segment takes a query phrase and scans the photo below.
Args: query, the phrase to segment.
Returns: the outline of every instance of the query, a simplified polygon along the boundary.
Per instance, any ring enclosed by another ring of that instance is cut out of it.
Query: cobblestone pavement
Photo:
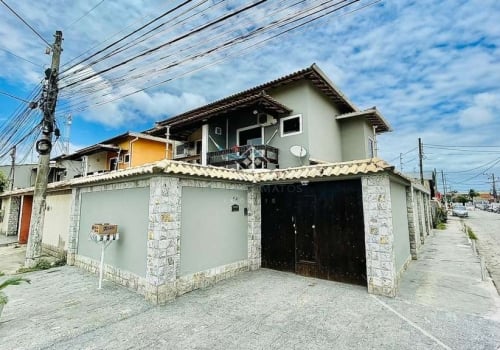
[[[477,247],[480,254],[483,258],[484,256],[487,268],[494,282],[498,292],[500,295],[500,216],[499,214],[478,210],[469,212],[469,218],[464,220],[465,223],[471,227],[478,238],[477,243]]]
[[[477,267],[477,262],[457,221],[447,231],[439,231],[428,237],[419,260],[412,262],[402,282],[400,295],[393,299],[369,295],[363,287],[298,276],[293,274],[263,269],[238,275],[213,287],[189,293],[164,306],[156,307],[147,303],[140,295],[106,281],[102,290],[97,290],[97,277],[70,266],[28,274],[33,283],[6,288],[10,299],[0,319],[0,348],[7,349],[304,349],[497,349],[500,342],[500,324],[498,316],[498,298],[490,281],[481,282]],[[462,283],[464,287],[457,289],[455,283]]]

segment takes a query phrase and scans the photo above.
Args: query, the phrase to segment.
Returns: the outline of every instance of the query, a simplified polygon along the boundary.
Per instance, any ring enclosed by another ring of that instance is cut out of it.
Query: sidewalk
[[[411,263],[401,282],[400,294],[392,299],[368,294],[365,287],[311,278],[265,269],[241,274],[209,288],[185,294],[167,305],[156,307],[148,303],[140,295],[105,280],[102,290],[97,290],[97,276],[69,266],[27,274],[33,283],[6,288],[11,301],[6,306],[0,320],[0,336],[2,348],[11,349],[124,349],[381,349],[409,349],[413,350],[452,349],[497,349],[500,341],[499,298],[490,280],[482,282],[478,263],[457,220],[450,220],[447,231],[435,231],[428,237],[420,253],[420,260]]]
[[[457,218],[449,217],[446,230],[433,230],[432,234],[428,236],[417,261],[412,261],[402,280],[398,298],[413,302],[451,311],[456,311],[483,316],[500,321],[500,298],[492,281],[489,277],[483,282],[481,278],[481,269],[479,257],[475,256],[470,243],[462,229],[462,222]]]
[[[0,247],[16,243],[18,240],[17,241],[17,236],[7,236],[3,234],[0,234]]]

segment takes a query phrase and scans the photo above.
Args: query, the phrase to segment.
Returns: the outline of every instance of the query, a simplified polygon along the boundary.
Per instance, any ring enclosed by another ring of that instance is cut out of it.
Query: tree
[[[3,174],[5,173],[0,172],[0,193],[2,193],[7,188],[9,181],[5,175]]]
[[[464,206],[465,204],[468,200],[467,196],[463,195],[459,195],[453,198],[454,203],[455,202],[462,203]]]
[[[479,196],[479,192],[478,194],[474,189],[470,189],[469,192],[469,196],[472,202],[474,202],[474,197],[478,197]]]

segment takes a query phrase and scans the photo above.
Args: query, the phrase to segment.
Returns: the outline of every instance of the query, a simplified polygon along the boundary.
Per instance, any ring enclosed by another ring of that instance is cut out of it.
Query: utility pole
[[[421,139],[422,138],[418,138],[418,144],[419,156],[419,160],[420,176],[421,184],[424,185],[423,168],[423,149]]]
[[[55,122],[55,109],[57,101],[58,89],[58,75],[59,71],[62,40],[62,31],[56,31],[54,43],[52,47],[52,66],[45,71],[45,79],[40,107],[43,113],[42,126],[42,134],[36,145],[36,149],[39,154],[39,160],[36,177],[28,242],[25,263],[26,267],[34,267],[36,260],[41,254],[41,245],[45,212],[46,204],[46,193],[49,171],[50,154],[52,147],[52,139]]]
[[[448,208],[448,206],[446,194],[446,187],[444,174],[443,170],[441,170],[442,180],[444,196],[445,207]]]
[[[492,176],[492,180],[493,192],[494,201],[497,202],[497,193],[496,189],[495,176],[493,172]]]
[[[15,169],[16,151],[16,146],[13,146],[13,147],[10,154],[11,156],[11,161],[10,180],[10,188],[11,192],[14,188],[15,174]]]
[[[400,153],[399,160],[400,158],[400,170],[402,174],[403,171],[403,153]]]

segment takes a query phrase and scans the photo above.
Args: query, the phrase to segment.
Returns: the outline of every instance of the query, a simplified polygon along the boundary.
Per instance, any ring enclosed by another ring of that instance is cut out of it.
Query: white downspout
[[[205,123],[202,127],[202,145],[201,164],[203,165],[207,165],[208,141],[210,139],[208,138],[209,134],[209,125]]]
[[[135,137],[135,139],[131,140],[129,143],[129,157],[128,168],[132,167],[131,166],[132,160],[132,155],[133,145],[131,145],[139,139],[139,137]]]

